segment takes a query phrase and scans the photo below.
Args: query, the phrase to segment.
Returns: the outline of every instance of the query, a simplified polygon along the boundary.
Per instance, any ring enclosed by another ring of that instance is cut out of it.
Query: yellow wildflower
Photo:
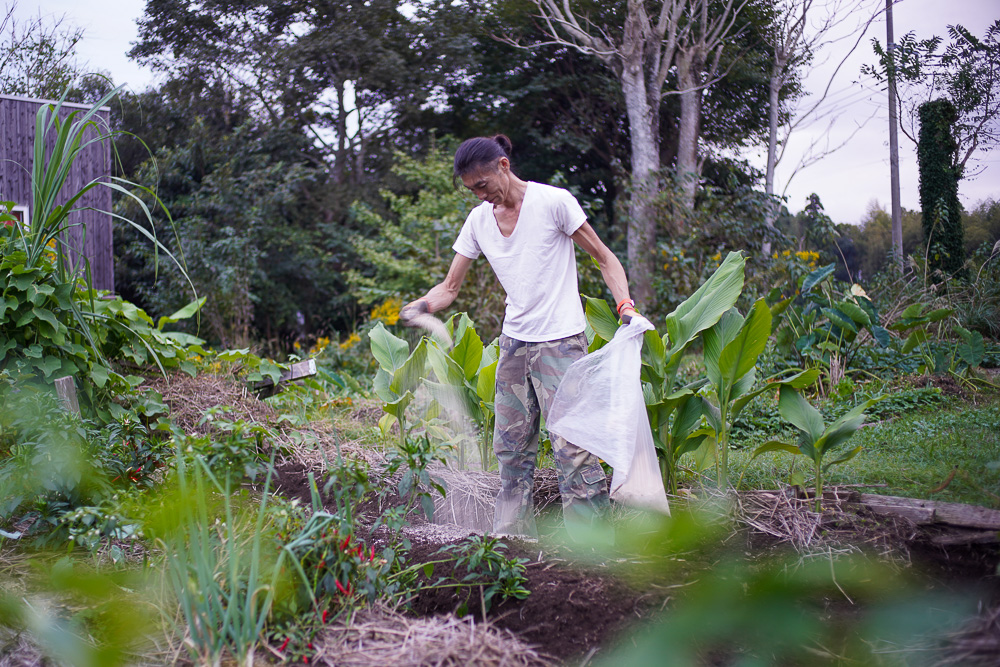
[[[400,298],[391,297],[371,311],[370,317],[371,321],[380,320],[388,325],[393,325],[398,322],[400,309],[402,308],[402,302]]]
[[[309,355],[314,357],[320,355],[323,351],[330,343],[330,338],[325,336],[320,336],[315,342],[309,351]]]
[[[352,347],[360,341],[360,337],[357,332],[352,332],[348,338],[339,344],[339,348],[346,351]]]

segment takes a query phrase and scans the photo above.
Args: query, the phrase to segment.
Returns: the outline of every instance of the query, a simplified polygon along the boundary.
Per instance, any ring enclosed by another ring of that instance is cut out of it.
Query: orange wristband
[[[635,303],[633,299],[627,298],[620,301],[617,305],[617,311],[620,316],[622,308],[626,304],[630,306],[634,309],[635,307]]]

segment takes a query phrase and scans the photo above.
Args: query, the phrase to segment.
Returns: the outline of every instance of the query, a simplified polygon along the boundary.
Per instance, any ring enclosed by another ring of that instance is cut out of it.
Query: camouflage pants
[[[539,444],[540,415],[547,415],[557,388],[565,372],[573,362],[586,354],[587,337],[583,333],[555,341],[531,343],[515,340],[502,334],[496,378],[494,450],[499,462],[501,485],[495,508],[494,532],[537,537],[533,508],[533,479]],[[606,476],[597,458],[582,448],[553,435],[552,444],[567,529],[573,534],[575,529],[591,525],[605,514],[609,504]]]

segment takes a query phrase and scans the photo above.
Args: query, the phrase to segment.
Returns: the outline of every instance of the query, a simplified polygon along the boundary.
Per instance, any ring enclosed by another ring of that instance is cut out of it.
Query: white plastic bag
[[[669,514],[669,508],[657,460],[640,381],[641,353],[644,332],[654,328],[648,320],[640,316],[634,316],[628,325],[620,327],[611,341],[601,349],[574,362],[567,371],[558,388],[548,415],[547,424],[549,431],[594,454],[612,466],[611,498],[626,504]]]

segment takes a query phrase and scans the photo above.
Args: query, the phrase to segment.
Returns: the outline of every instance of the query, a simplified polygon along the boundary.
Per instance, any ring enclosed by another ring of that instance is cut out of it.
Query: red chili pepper
[[[322,620],[321,622],[325,624],[327,622],[328,614],[328,610],[324,610],[322,614]]]
[[[341,593],[345,595],[349,595],[348,590],[344,588],[344,586],[338,581],[340,580],[335,580],[335,583],[337,588]]]
[[[373,544],[371,547],[370,561],[374,561],[375,557],[375,553],[374,546]]]
[[[278,650],[279,653],[284,651],[288,645],[290,641],[290,637],[286,637],[286,638],[279,649]]]
[[[346,537],[348,538],[345,538],[340,547],[340,551],[345,551],[350,541],[350,536]]]

